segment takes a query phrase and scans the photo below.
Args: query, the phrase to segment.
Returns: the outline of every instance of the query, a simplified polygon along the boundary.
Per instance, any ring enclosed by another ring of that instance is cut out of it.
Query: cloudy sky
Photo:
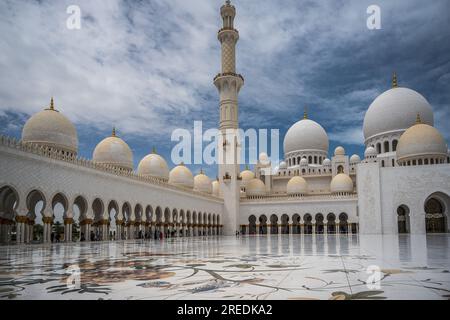
[[[216,127],[218,122],[218,96],[211,80],[220,69],[220,46],[216,36],[221,23],[219,12],[223,0],[166,0],[130,1],[112,0],[61,1],[1,0],[0,8],[0,133],[20,138],[22,126],[29,116],[47,106],[51,96],[55,97],[56,107],[74,122],[78,130],[81,156],[90,158],[96,143],[110,134],[113,125],[133,149],[136,163],[154,147],[170,161],[170,151],[176,143],[169,140],[175,127],[192,130],[194,120],[203,120],[204,129]],[[362,121],[366,110],[376,96],[389,88],[392,71],[397,71],[400,85],[415,89],[426,97],[434,108],[436,125],[450,142],[450,0],[392,0],[311,1],[233,0],[237,8],[236,28],[240,31],[237,68],[246,81],[240,96],[240,125],[244,128],[279,128],[281,140],[289,126],[302,117],[304,106],[308,106],[309,117],[319,122],[327,130],[330,140],[330,152],[339,144],[344,146],[348,153],[363,153]],[[366,25],[367,7],[376,3],[381,9],[381,30],[369,30]],[[81,8],[81,30],[70,30],[66,28],[67,7],[74,4]],[[214,177],[216,168],[212,167],[206,171]]]

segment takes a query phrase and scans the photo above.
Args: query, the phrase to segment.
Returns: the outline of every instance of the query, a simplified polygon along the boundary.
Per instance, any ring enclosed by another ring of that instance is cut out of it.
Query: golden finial
[[[305,105],[304,110],[303,120],[304,119],[308,119],[307,114],[307,108]]]
[[[183,160],[180,164],[180,166],[184,166],[185,165]]]
[[[112,133],[111,137],[112,135],[112,137],[116,137],[116,130],[115,126],[113,126]]]
[[[247,164],[246,163],[245,170],[249,170],[249,165]]]
[[[199,175],[200,174],[204,174],[203,169],[201,167]]]
[[[398,84],[396,72],[394,72],[392,78],[392,86],[393,88],[397,88],[398,86]]]
[[[420,115],[421,114],[417,113],[416,120],[416,124],[421,124],[422,123],[421,120]]]
[[[54,101],[53,97],[51,97],[50,108],[50,110],[54,110]]]
[[[155,154],[157,153],[156,150],[155,146],[152,147],[152,152],[150,153]]]

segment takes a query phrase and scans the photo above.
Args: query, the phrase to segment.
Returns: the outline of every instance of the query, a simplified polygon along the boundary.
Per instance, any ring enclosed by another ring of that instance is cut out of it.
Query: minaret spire
[[[396,72],[394,72],[392,78],[392,88],[397,88],[398,86],[397,76]]]
[[[220,9],[223,25],[218,34],[218,39],[221,44],[221,72],[214,79],[214,85],[218,88],[220,96],[220,129],[227,129],[229,128],[238,129],[238,94],[243,84],[244,80],[242,76],[236,73],[236,45],[239,38],[239,33],[234,27],[234,19],[236,15],[236,10],[229,0]]]
[[[417,113],[416,118],[416,124],[421,124],[422,123],[421,120],[420,113]]]

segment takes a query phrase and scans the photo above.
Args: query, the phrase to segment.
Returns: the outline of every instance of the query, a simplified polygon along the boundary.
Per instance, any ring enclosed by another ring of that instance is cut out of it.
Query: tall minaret
[[[223,20],[223,26],[218,33],[218,38],[221,44],[221,53],[222,71],[214,79],[214,83],[219,92],[220,100],[220,128],[221,136],[219,140],[218,153],[220,191],[224,199],[224,209],[223,230],[225,235],[233,235],[239,228],[239,209],[240,187],[239,174],[240,144],[238,128],[238,94],[244,82],[243,77],[236,73],[236,63],[235,50],[239,35],[238,31],[234,27],[234,20],[236,13],[235,7],[228,0],[221,8],[220,12]]]

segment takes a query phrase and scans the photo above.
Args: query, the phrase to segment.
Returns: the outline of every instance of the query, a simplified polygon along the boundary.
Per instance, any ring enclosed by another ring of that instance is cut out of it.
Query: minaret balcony
[[[242,75],[241,74],[231,73],[233,72],[230,72],[226,73],[221,73],[217,74],[214,78],[214,82],[215,81],[219,78],[224,77],[237,77],[241,79],[243,83],[244,81],[244,79]]]
[[[239,34],[239,31],[237,29],[228,27],[225,27],[221,28],[218,32],[219,35],[221,32],[228,31],[232,31],[238,34]]]
[[[237,29],[224,27],[218,31],[218,40],[222,43],[225,39],[230,38],[234,40],[236,44],[239,38],[239,33]]]

